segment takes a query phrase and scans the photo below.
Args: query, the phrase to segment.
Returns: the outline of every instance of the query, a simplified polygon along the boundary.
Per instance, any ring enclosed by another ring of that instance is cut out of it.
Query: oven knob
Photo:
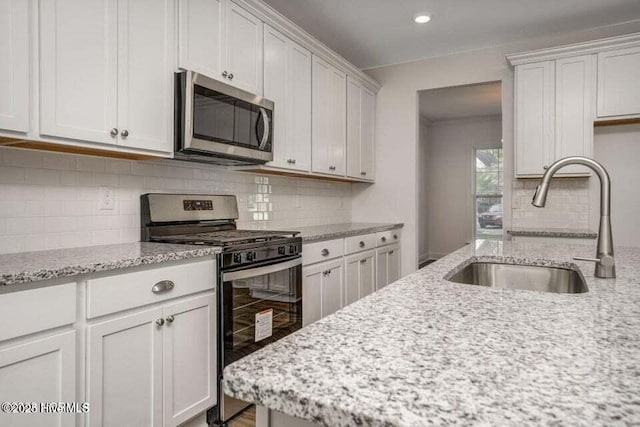
[[[254,259],[255,253],[253,252],[247,252],[246,255],[246,260],[249,261],[253,261]]]
[[[289,248],[289,253],[293,254],[293,252],[294,254],[296,250],[296,246],[292,245]]]
[[[283,245],[282,247],[278,247],[278,254],[283,255],[286,253],[286,249]]]
[[[234,253],[233,256],[233,261],[236,263],[241,263],[242,261],[242,254],[240,253]]]

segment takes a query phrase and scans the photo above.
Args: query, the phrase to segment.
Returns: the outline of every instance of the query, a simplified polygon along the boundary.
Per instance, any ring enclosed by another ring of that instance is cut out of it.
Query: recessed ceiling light
[[[419,14],[414,17],[414,21],[417,23],[422,24],[429,22],[431,19],[431,17],[427,15]]]

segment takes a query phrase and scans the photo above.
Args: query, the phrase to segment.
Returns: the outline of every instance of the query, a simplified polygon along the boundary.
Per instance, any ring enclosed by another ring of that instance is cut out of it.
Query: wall
[[[599,161],[608,169],[612,184],[612,198],[611,213],[614,245],[640,246],[640,148],[640,124],[620,126],[601,127],[595,128],[594,148],[594,158]],[[596,225],[599,218],[599,187],[597,183],[597,178],[594,178],[592,196],[592,207],[593,229],[597,230]]]
[[[418,262],[418,233],[417,228],[418,206],[418,130],[417,91],[428,89],[501,80],[503,91],[503,146],[505,158],[505,181],[509,182],[512,176],[513,140],[513,74],[504,57],[508,54],[636,32],[640,31],[640,22],[636,21],[623,24],[560,35],[554,35],[518,43],[372,69],[366,71],[383,85],[377,97],[376,136],[376,169],[377,184],[373,186],[353,185],[352,215],[354,220],[395,221],[404,222],[402,249],[402,272],[407,274],[415,270]],[[511,204],[511,186],[505,186],[504,195],[506,206]],[[509,228],[511,219],[508,214],[504,220],[504,226]]]
[[[0,148],[0,253],[40,250],[138,241],[140,236],[139,195],[148,192],[170,192],[234,194],[238,196],[240,226],[251,228],[278,228],[289,229],[306,225],[347,222],[351,219],[351,184],[267,176],[238,172],[228,172],[225,168],[201,164],[165,160],[151,161],[137,161],[119,160],[7,148]],[[99,187],[114,187],[116,199],[115,210],[99,210]]]
[[[427,246],[429,258],[439,258],[463,246],[474,238],[473,220],[474,208],[472,189],[472,176],[474,157],[474,149],[493,148],[501,148],[502,118],[494,116],[432,122],[429,126],[428,130],[426,163],[421,163],[419,168],[426,171],[426,180],[419,183],[419,187],[428,186],[427,197],[420,206],[419,216],[428,218],[428,242],[422,242],[421,247]]]

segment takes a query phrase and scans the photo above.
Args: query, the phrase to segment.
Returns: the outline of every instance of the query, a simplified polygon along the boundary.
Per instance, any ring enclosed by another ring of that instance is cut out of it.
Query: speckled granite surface
[[[149,243],[143,242],[53,250],[0,255],[0,285],[17,285],[62,277],[119,269],[141,265],[155,264],[170,261],[200,257],[218,253],[220,248],[212,247]]]
[[[518,228],[507,229],[507,233],[513,236],[549,237],[556,238],[569,238],[592,239],[597,239],[597,233],[592,231],[580,229],[540,229]]]
[[[404,426],[447,425],[519,426],[526,425],[608,426],[640,424],[640,248],[616,248],[618,279],[594,279],[592,263],[571,261],[573,255],[594,256],[593,246],[507,242],[479,242],[469,245],[407,277],[225,368],[224,390],[230,395],[326,426]],[[446,282],[442,277],[472,260],[497,260],[506,262],[562,266],[581,269],[588,282],[588,294],[556,294],[497,289]]]
[[[342,223],[340,224],[332,224],[303,227],[296,229],[301,232],[302,241],[308,243],[318,241],[340,238],[358,235],[373,233],[395,229],[402,228],[404,224],[400,223],[391,224],[387,223]]]

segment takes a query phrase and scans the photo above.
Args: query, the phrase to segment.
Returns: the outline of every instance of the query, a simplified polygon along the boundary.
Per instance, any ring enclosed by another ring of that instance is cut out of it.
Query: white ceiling
[[[360,68],[368,68],[503,44],[541,36],[603,26],[640,19],[640,0],[358,0],[263,0]],[[423,12],[432,15],[432,21],[422,25],[413,23],[414,14]]]
[[[430,121],[437,121],[482,116],[501,115],[501,82],[496,82],[477,84],[427,90],[419,92],[419,112],[422,117]]]

